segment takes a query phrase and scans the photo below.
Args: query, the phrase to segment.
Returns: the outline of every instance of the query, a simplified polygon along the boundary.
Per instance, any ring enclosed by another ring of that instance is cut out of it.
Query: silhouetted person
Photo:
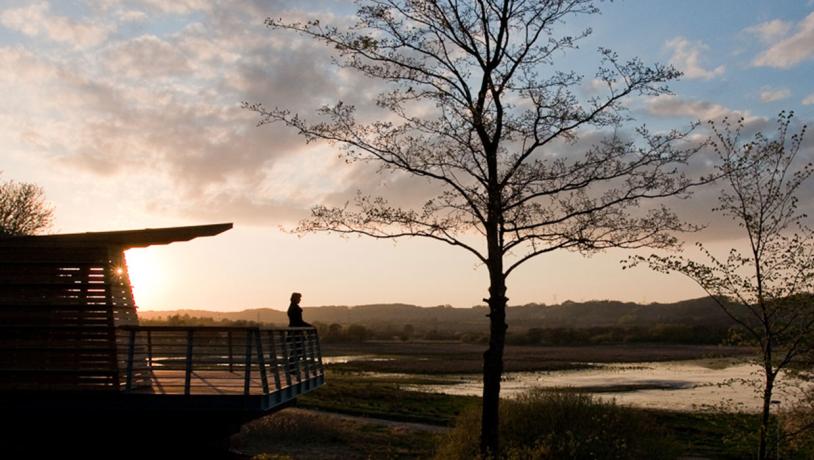
[[[289,373],[295,374],[299,380],[301,377],[297,365],[302,358],[305,357],[305,333],[302,331],[291,331],[287,334],[287,338],[289,349]],[[302,308],[299,306],[302,296],[298,291],[291,294],[290,303],[287,313],[289,320],[289,327],[313,327],[312,325],[304,321],[302,315]]]
[[[312,327],[312,325],[304,321],[302,315],[302,309],[299,305],[302,297],[301,293],[295,292],[291,294],[290,303],[287,313],[289,320],[289,327]]]

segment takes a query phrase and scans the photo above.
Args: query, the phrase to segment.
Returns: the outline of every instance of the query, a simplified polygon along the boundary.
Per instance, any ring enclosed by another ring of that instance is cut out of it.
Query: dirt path
[[[290,409],[304,413],[324,417],[331,417],[339,420],[343,420],[366,424],[379,425],[383,426],[401,428],[409,430],[430,432],[435,433],[445,433],[449,431],[449,427],[420,423],[399,421],[376,418],[348,415],[334,412],[330,412],[311,409],[294,408]]]
[[[232,458],[239,459],[258,458],[256,459],[279,458],[322,460],[363,460],[373,458],[416,459],[432,458],[439,437],[443,435],[449,428],[420,423],[395,421],[291,407],[251,422],[243,426],[240,433],[232,437]]]

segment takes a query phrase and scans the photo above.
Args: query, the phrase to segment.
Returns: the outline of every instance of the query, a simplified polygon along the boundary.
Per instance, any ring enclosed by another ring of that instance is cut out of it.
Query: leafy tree
[[[744,331],[746,339],[759,346],[761,352],[763,405],[759,437],[759,459],[768,459],[767,444],[772,396],[778,374],[811,349],[814,330],[814,307],[811,294],[814,287],[814,232],[804,224],[806,216],[798,210],[797,191],[813,172],[811,162],[797,169],[796,161],[805,131],[790,135],[789,128],[794,113],[780,113],[777,134],[770,138],[758,132],[748,143],[741,140],[742,118],[734,127],[725,120],[720,127],[713,124],[715,149],[721,160],[721,171],[728,178],[727,187],[719,194],[719,206],[714,210],[732,219],[744,233],[748,243],[747,251],[731,249],[724,260],[714,256],[701,243],[697,245],[709,262],[697,262],[680,256],[636,258],[632,261],[647,261],[655,271],[682,273],[701,286]]]
[[[348,340],[352,342],[359,343],[363,342],[368,339],[371,334],[369,330],[365,327],[361,325],[357,324],[351,324],[348,328],[346,334]]]
[[[53,211],[45,202],[43,189],[37,185],[10,180],[0,183],[0,236],[12,236],[36,234],[49,228],[52,221]]]
[[[675,169],[698,149],[679,147],[689,131],[651,132],[644,125],[628,136],[620,128],[629,118],[622,103],[628,96],[668,94],[666,83],[680,75],[674,68],[657,64],[649,67],[636,58],[625,62],[608,49],[599,49],[600,66],[592,81],[605,89],[602,96],[581,97],[583,76],[554,67],[554,60],[591,33],[589,29],[575,36],[557,36],[555,26],[569,17],[598,13],[593,0],[522,1],[518,0],[440,1],[414,0],[362,0],[357,13],[358,23],[344,30],[317,21],[295,22],[270,18],[265,21],[271,29],[293,31],[335,49],[338,63],[386,85],[374,102],[386,113],[373,122],[358,118],[354,106],[341,102],[320,108],[318,121],[309,121],[285,109],[245,103],[245,107],[261,114],[260,124],[279,122],[296,129],[307,141],[326,140],[339,145],[348,161],[377,161],[383,173],[410,174],[436,184],[442,191],[417,210],[394,206],[380,196],[359,194],[354,202],[342,207],[317,206],[297,230],[359,234],[377,238],[424,237],[466,250],[488,268],[490,336],[488,349],[484,354],[484,380],[481,446],[485,454],[498,452],[498,408],[506,328],[506,278],[529,259],[561,249],[589,252],[610,248],[666,247],[676,243],[670,232],[687,228],[664,206],[641,212],[641,201],[684,194],[693,182]],[[575,141],[589,130],[603,139],[582,149]]]

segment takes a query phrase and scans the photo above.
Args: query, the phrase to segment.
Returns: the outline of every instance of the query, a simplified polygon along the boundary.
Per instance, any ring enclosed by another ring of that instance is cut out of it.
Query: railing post
[[[252,349],[251,351],[252,343],[251,341],[253,329],[248,329],[246,332],[245,366],[244,385],[244,395],[250,395],[250,386],[252,354]]]
[[[194,329],[189,329],[187,332],[187,341],[186,360],[185,375],[184,394],[188,396],[191,392],[191,377],[193,361],[193,335]]]
[[[161,328],[121,326],[117,328],[119,348],[118,359],[118,379],[122,392],[142,391],[142,385],[148,385],[154,394],[172,394],[190,396],[201,394],[240,394],[240,380],[243,376],[243,396],[264,394],[264,404],[269,403],[273,406],[287,401],[324,383],[324,373],[318,331],[312,328],[281,328],[277,329],[243,328],[215,328],[175,327]],[[223,339],[231,340],[232,356],[227,364]],[[240,334],[245,334],[244,360],[239,360]],[[195,395],[192,395],[192,378],[195,377]],[[234,371],[226,373],[228,363],[233,365]],[[244,375],[239,377],[240,365],[244,366]],[[260,375],[255,377],[253,366],[258,368]],[[152,332],[157,332],[156,341],[152,340]],[[139,339],[147,343],[139,345]]]
[[[288,344],[288,330],[282,330],[281,333],[283,352],[284,373],[287,387],[290,387],[292,383],[290,373],[291,360],[290,355]]]
[[[228,352],[228,366],[229,372],[233,372],[233,353],[232,336],[232,332],[230,329],[228,332],[227,330]]]
[[[278,391],[281,389],[281,381],[279,371],[279,362],[277,356],[277,352],[274,333],[275,331],[271,330],[267,330],[267,335],[269,339],[270,347],[270,360],[274,371],[273,375],[275,384],[275,390]]]
[[[129,391],[132,389],[133,371],[133,366],[135,349],[135,345],[136,329],[130,329],[128,336],[129,337],[128,350],[127,364],[126,379],[126,390]]]
[[[306,330],[308,331],[303,331],[303,358],[306,379],[310,381],[313,376],[312,373],[313,367],[312,363],[311,346],[311,330]]]
[[[152,351],[152,343],[151,336],[152,338],[151,330],[147,330],[147,337],[148,359],[148,365],[151,370],[152,368],[152,360],[153,356]]]
[[[303,383],[302,368],[302,361],[304,349],[304,342],[305,336],[304,331],[300,330],[295,333],[294,337],[295,337],[294,343],[296,351],[294,354],[295,358],[296,373],[297,375],[298,383]]]
[[[258,361],[258,365],[260,372],[261,382],[263,393],[264,395],[269,393],[269,388],[268,383],[267,372],[263,350],[262,345],[262,338],[259,328],[255,331],[255,340],[257,351]]]
[[[318,335],[318,331],[314,328],[314,343],[317,360],[318,370],[318,375],[324,376],[324,368],[322,360],[321,346]]]

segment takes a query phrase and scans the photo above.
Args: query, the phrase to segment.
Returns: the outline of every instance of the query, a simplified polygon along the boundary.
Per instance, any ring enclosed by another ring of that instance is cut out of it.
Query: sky
[[[318,18],[324,23],[346,24],[353,20],[354,4],[344,1],[174,0],[22,1],[0,0],[0,179],[39,183],[56,213],[52,233],[113,230],[234,222],[235,228],[217,237],[128,251],[128,263],[137,303],[144,309],[200,308],[224,311],[258,307],[285,308],[290,291],[303,292],[303,306],[404,302],[425,306],[471,307],[487,296],[488,274],[469,253],[433,242],[417,240],[378,241],[325,234],[296,235],[290,232],[315,204],[336,202],[360,190],[384,189],[407,204],[420,204],[422,185],[378,174],[363,165],[345,163],[330,144],[306,144],[295,132],[278,125],[257,127],[258,115],[241,107],[243,101],[287,108],[308,117],[323,103],[370,98],[374,85],[354,73],[332,66],[331,50],[297,36],[265,28],[265,17]],[[590,26],[592,34],[580,43],[579,49],[557,58],[557,65],[591,77],[599,62],[597,47],[610,47],[621,56],[671,64],[685,74],[671,85],[674,95],[632,98],[628,105],[637,122],[661,129],[685,126],[693,121],[742,115],[750,127],[771,132],[778,111],[793,110],[800,124],[814,121],[814,1],[716,0],[625,0],[599,4],[603,13],[562,23],[557,31],[576,33]],[[610,251],[590,256],[564,252],[538,257],[508,278],[509,304],[613,299],[642,302],[665,302],[703,296],[703,292],[686,279],[649,272],[646,268],[622,271],[619,262],[630,253]],[[709,211],[714,205],[715,189],[704,189],[676,208],[682,218],[708,226],[707,230],[681,237],[689,244],[700,239],[717,252],[741,244],[736,228]],[[814,159],[814,143],[809,135],[801,159]],[[810,204],[814,189],[809,183],[801,202]]]

